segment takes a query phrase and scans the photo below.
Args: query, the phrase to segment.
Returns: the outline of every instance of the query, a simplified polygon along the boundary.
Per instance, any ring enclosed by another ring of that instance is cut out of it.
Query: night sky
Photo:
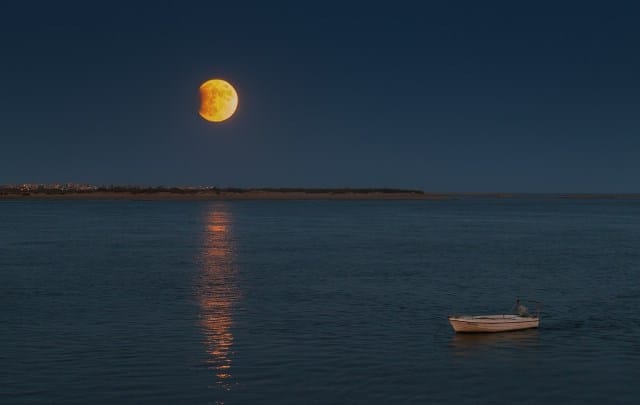
[[[99,184],[200,185],[251,187],[407,187],[433,191],[585,192],[640,192],[640,5],[636,2],[484,2],[478,1],[404,2],[249,2],[159,2],[142,6],[123,2],[17,2],[0,4],[0,184],[69,182]],[[205,80],[218,77],[230,81],[241,97],[236,115],[217,125],[200,119],[198,87]]]

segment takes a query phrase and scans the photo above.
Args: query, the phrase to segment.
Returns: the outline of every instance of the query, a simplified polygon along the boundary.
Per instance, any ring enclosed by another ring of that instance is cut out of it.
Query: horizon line
[[[498,196],[502,197],[535,195],[546,196],[640,196],[640,191],[611,192],[603,191],[476,191],[443,191],[425,190],[417,188],[397,187],[367,187],[357,186],[335,187],[303,187],[295,186],[275,187],[271,186],[249,187],[202,185],[169,185],[113,184],[105,185],[99,184],[66,182],[68,183],[12,183],[0,184],[0,190],[45,191],[66,191],[71,192],[76,191],[93,192],[97,191],[114,192],[140,191],[145,190],[161,192],[182,191],[214,191],[231,193],[236,192],[279,192],[283,193],[292,192],[313,192],[317,193],[346,192],[353,192],[357,193],[370,192],[415,193],[429,195],[452,196]]]

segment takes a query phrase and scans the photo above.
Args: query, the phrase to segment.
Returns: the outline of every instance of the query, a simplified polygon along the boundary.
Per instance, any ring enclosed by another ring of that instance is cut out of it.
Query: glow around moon
[[[235,112],[238,105],[238,96],[236,91],[232,85],[225,80],[217,79],[213,79],[205,82],[200,86],[200,106],[199,113],[202,118],[208,121],[215,122],[219,122],[229,119]]]

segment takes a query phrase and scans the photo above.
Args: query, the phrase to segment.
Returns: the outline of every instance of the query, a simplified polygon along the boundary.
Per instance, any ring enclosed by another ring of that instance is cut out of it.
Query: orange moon
[[[205,82],[201,85],[199,90],[200,94],[200,106],[199,113],[202,118],[208,121],[215,122],[219,122],[229,119],[235,112],[238,105],[238,96],[236,91],[232,85],[225,80],[217,79],[213,79]]]

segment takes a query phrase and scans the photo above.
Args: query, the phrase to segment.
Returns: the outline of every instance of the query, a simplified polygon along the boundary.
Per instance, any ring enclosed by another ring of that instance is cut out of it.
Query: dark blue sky
[[[606,192],[639,192],[640,171],[640,7],[633,2],[462,2],[387,2],[376,5],[346,2],[160,2],[143,6],[114,1],[100,3],[60,1],[56,2],[18,2],[0,5],[0,183],[43,182],[84,182],[98,184],[349,187],[414,187],[432,191]],[[225,78],[237,88],[241,100],[235,117],[221,124],[207,123],[198,116],[198,86],[213,77]]]

